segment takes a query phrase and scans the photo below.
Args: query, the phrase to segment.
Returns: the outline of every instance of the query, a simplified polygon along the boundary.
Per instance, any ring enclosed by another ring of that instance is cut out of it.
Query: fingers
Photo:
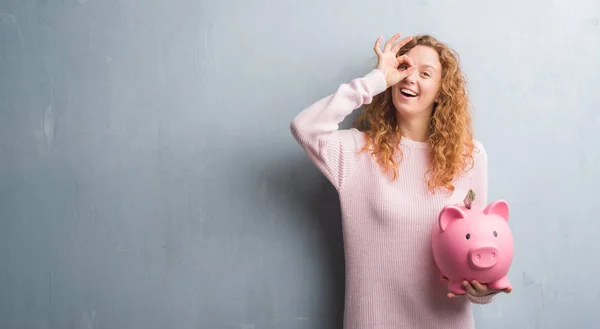
[[[397,57],[398,64],[401,65],[405,63],[410,67],[408,68],[412,68],[414,67],[414,63],[412,59],[406,55],[402,55],[402,56]]]
[[[488,287],[483,285],[477,281],[475,280],[474,280],[471,282],[474,288],[479,292],[483,294],[489,293],[489,289]]]
[[[382,54],[380,47],[380,43],[382,39],[381,35],[376,41],[376,42],[374,46],[374,50],[376,54],[380,57]]]
[[[480,295],[470,282],[467,281],[463,281],[463,285],[467,291],[467,293],[471,295],[476,296]]]
[[[384,52],[388,52],[391,51],[392,47],[392,46],[400,36],[400,33],[396,33],[387,41],[384,48]]]
[[[411,58],[406,55],[401,55],[403,56],[397,57],[398,64],[397,66],[400,72],[402,77],[401,79],[405,79],[407,77],[412,75],[417,68],[417,67],[413,62]]]
[[[395,45],[393,47],[391,50],[394,54],[398,53],[399,50],[405,45],[411,41],[412,41],[413,37],[412,36],[408,36]]]
[[[472,284],[476,291],[483,295],[487,295],[493,292],[504,292],[508,294],[512,291],[512,287],[508,286],[510,287],[501,290],[491,289],[486,285],[482,284],[475,280],[474,281],[473,279]]]
[[[413,39],[412,35],[405,38],[398,43],[394,45],[394,44],[398,39],[401,35],[400,33],[396,33],[385,43],[383,53],[381,50],[381,44],[382,36],[378,37],[375,43],[374,50],[377,55],[380,56],[384,53],[389,52],[396,54],[400,49],[402,47]]]
[[[461,296],[463,296],[466,294],[458,294],[450,292],[447,295],[448,298],[453,298]]]
[[[496,291],[489,288],[487,285],[479,283],[476,279],[470,282],[468,281],[463,281],[462,283],[466,290],[467,294],[474,296],[483,296],[488,295],[492,292]],[[459,295],[450,292],[447,294],[448,298],[454,298],[461,295]],[[500,290],[506,293],[510,293],[512,290],[512,286],[507,288],[502,290]],[[444,281],[444,278],[441,279]]]

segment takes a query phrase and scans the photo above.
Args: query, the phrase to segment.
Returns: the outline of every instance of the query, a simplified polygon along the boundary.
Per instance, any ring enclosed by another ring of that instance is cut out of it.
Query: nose
[[[494,246],[483,246],[471,249],[469,253],[469,257],[470,265],[475,268],[480,269],[485,269],[490,268],[494,266],[498,263],[499,255],[499,249]]]
[[[404,80],[409,83],[414,84],[416,79],[415,76],[417,73],[418,75],[417,70],[414,70],[412,74],[406,77]]]

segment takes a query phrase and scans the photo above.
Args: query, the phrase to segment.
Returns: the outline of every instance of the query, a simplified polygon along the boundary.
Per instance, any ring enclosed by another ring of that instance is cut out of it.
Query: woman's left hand
[[[510,287],[505,289],[499,290],[489,288],[486,284],[482,284],[475,280],[471,281],[473,282],[463,281],[463,285],[467,292],[467,294],[471,295],[475,297],[481,297],[495,293],[501,292],[510,293],[513,289]],[[453,293],[448,293],[448,297],[451,298],[458,296]]]

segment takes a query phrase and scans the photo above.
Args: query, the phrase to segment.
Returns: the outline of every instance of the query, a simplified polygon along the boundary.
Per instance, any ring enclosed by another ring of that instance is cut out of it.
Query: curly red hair
[[[468,108],[469,101],[467,93],[466,79],[460,68],[458,54],[444,43],[429,35],[420,35],[415,37],[400,49],[397,56],[401,56],[417,45],[428,46],[435,50],[438,54],[442,69],[439,103],[435,105],[429,125],[429,133],[428,142],[431,147],[429,156],[431,165],[428,171],[428,189],[432,192],[438,187],[443,187],[451,191],[455,190],[453,182],[456,177],[469,169],[473,164],[473,150],[475,146],[471,125],[471,118]],[[393,181],[398,175],[395,153],[401,137],[398,131],[394,106],[392,100],[391,87],[384,92],[376,95],[370,104],[365,105],[365,110],[357,119],[358,126],[362,126],[367,138],[367,143],[361,151],[366,151],[372,148],[372,152],[385,173],[391,172]]]

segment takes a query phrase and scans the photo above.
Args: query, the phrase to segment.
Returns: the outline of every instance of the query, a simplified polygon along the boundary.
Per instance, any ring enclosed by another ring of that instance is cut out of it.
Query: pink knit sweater
[[[476,193],[476,202],[487,204],[487,156],[482,144],[476,141],[475,166],[469,173],[456,179],[454,193],[443,191],[432,194],[428,193],[424,175],[428,166],[428,143],[401,138],[403,157],[399,164],[399,178],[393,182],[383,175],[380,167],[367,152],[357,153],[365,143],[363,133],[356,129],[340,130],[339,125],[344,118],[362,105],[370,103],[375,95],[384,91],[387,86],[383,73],[375,69],[364,76],[340,85],[336,92],[315,103],[297,115],[291,125],[292,134],[319,169],[333,185],[339,194],[341,204],[346,267],[346,286],[344,329],[469,329],[474,327],[471,303],[485,304],[491,302],[497,294],[477,298],[469,296],[448,299],[447,288],[442,283],[432,255],[430,234],[439,212],[445,204],[461,203],[471,187]]]

